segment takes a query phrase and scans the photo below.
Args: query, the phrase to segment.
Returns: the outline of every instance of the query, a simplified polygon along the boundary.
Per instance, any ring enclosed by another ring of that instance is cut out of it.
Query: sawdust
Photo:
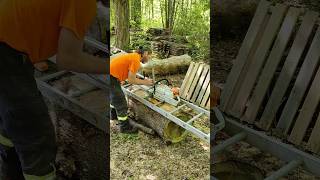
[[[84,179],[106,179],[108,170],[109,169],[107,161],[108,161],[108,154],[106,153],[108,149],[108,140],[107,135],[103,132],[97,129],[82,119],[76,116],[70,112],[59,107],[60,106],[55,106],[56,116],[57,117],[54,123],[55,124],[58,147],[58,151],[56,161],[57,175],[58,173],[59,180]]]

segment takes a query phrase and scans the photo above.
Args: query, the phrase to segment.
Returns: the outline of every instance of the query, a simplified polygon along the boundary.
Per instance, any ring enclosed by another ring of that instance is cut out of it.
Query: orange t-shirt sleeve
[[[63,3],[62,4],[60,22],[60,26],[68,29],[74,32],[78,39],[83,39],[86,33],[86,32],[93,21],[93,20],[96,15],[96,0],[65,0],[61,2]]]
[[[133,55],[132,57],[133,59],[129,67],[129,71],[132,73],[137,73],[140,67],[140,59],[139,55]]]

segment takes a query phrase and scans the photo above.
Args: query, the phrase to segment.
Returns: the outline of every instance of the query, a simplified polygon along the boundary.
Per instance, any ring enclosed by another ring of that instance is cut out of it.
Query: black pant
[[[56,154],[56,147],[54,127],[49,116],[47,107],[37,87],[34,77],[34,71],[33,66],[30,61],[25,58],[26,56],[3,43],[0,43],[0,134],[5,138],[11,141],[13,146],[9,146],[8,148],[14,148],[17,153],[20,160],[23,173],[30,175],[42,176],[48,174],[54,170],[53,165]],[[3,148],[1,152],[7,152]],[[8,144],[3,145],[8,146]]]
[[[110,99],[111,109],[114,108],[115,108],[116,112],[117,112],[118,120],[123,121],[127,120],[127,115],[128,107],[126,99],[123,91],[122,91],[120,83],[118,79],[110,75],[110,83],[111,87],[110,92]]]

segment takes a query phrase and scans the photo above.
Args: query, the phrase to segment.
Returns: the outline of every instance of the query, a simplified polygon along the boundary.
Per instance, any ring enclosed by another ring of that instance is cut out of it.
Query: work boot
[[[111,108],[110,112],[111,110],[110,115],[110,120],[117,120],[117,113],[115,108]]]
[[[138,129],[130,124],[129,121],[130,120],[125,120],[127,121],[120,121],[118,125],[119,125],[120,129],[120,133],[133,134],[137,133],[138,131]]]
[[[12,148],[6,154],[2,154],[1,152],[0,159],[0,179],[3,180],[24,180],[24,178],[20,163],[18,156],[13,148]]]

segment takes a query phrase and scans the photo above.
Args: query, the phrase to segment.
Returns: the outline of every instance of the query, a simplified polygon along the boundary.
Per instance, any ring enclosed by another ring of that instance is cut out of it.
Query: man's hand
[[[59,40],[57,56],[57,61],[56,59],[57,64],[60,69],[68,70],[82,73],[105,74],[107,74],[107,63],[109,63],[109,60],[96,57],[83,52],[82,50],[83,46],[83,40],[78,39],[74,33],[66,28],[61,28],[61,30]]]
[[[149,79],[145,78],[147,79],[140,79],[136,77],[136,73],[133,73],[129,71],[128,78],[128,82],[131,84],[146,85],[150,86],[153,85],[153,80]]]

